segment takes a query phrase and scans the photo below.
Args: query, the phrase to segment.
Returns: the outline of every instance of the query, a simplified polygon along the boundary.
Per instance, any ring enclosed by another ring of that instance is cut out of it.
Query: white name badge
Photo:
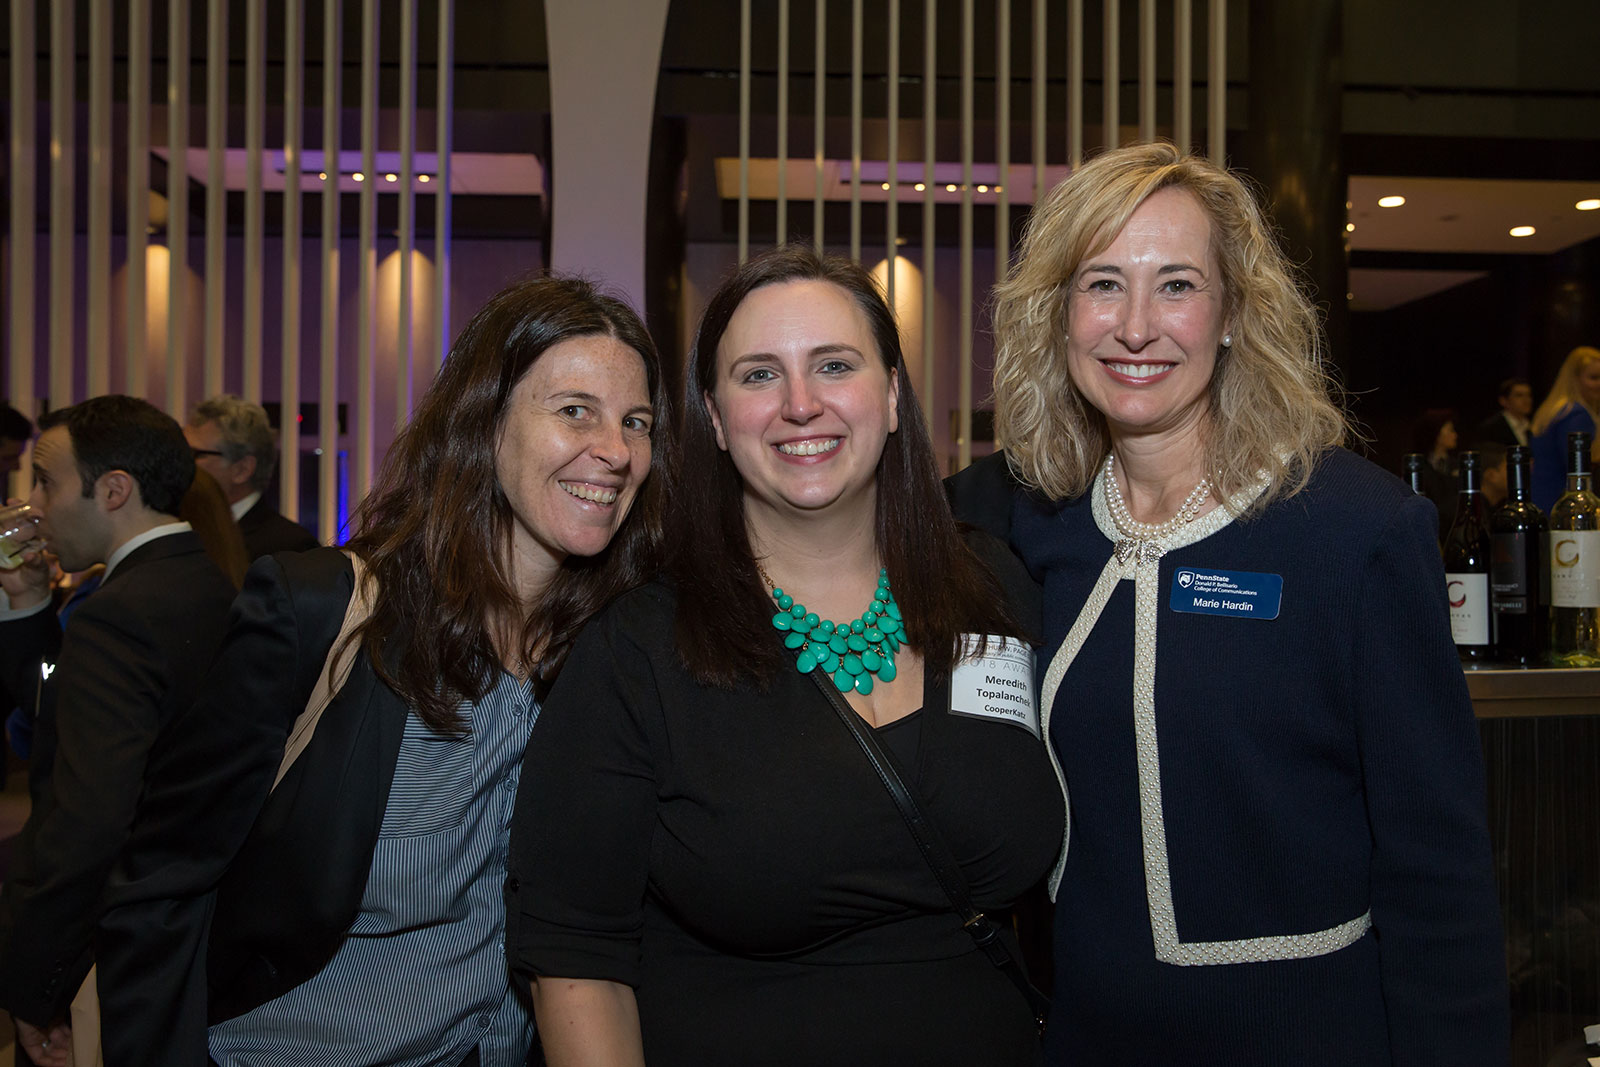
[[[976,633],[962,636],[962,655],[953,671],[950,686],[950,711],[954,714],[1006,722],[1025,728],[1037,738],[1041,736],[1034,680],[1034,652],[1028,644],[1017,639],[990,635],[982,657],[975,654],[980,638]]]

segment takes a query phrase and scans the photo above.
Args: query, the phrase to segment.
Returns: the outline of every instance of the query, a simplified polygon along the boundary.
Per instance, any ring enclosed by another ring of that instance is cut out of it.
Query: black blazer
[[[315,535],[304,527],[288,519],[267,504],[264,498],[257,501],[238,521],[249,557],[253,561],[263,556],[279,552],[299,552],[316,547],[320,544]]]
[[[24,1020],[43,1025],[62,1017],[89,968],[91,935],[114,860],[133,836],[147,769],[174,740],[172,725],[191,703],[197,685],[218,644],[234,590],[191,532],[167,535],[142,545],[117,565],[103,585],[77,609],[64,633],[50,610],[0,626],[0,666],[19,686],[38,676],[41,659],[56,666],[41,700],[31,775],[37,778],[37,801],[22,832],[0,898],[0,1004]]]
[[[1473,444],[1484,443],[1495,443],[1508,447],[1523,444],[1517,437],[1513,428],[1503,412],[1497,412],[1476,426],[1472,439]],[[1531,443],[1531,427],[1528,441]]]
[[[305,706],[345,614],[354,581],[349,560],[333,548],[258,559],[236,603],[223,646],[184,725],[184,743],[153,769],[138,849],[129,848],[113,878],[97,948],[106,1065],[205,1065],[207,1023],[243,1013],[311,978],[329,962],[358,914],[409,710],[376,676],[367,658],[359,655],[348,681],[321,718],[313,739],[275,791],[271,787],[292,725]]]
[[[1009,543],[1013,496],[1022,487],[1009,467],[1004,451],[1000,450],[974,461],[962,470],[944,480],[945,491],[955,517],[988,533],[1004,543]]]

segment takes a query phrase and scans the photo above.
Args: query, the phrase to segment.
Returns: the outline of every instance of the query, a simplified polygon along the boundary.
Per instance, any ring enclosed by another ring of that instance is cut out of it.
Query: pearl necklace
[[[1104,491],[1108,510],[1121,539],[1116,544],[1115,553],[1119,562],[1126,563],[1131,557],[1139,563],[1154,562],[1164,554],[1165,548],[1159,542],[1195,519],[1211,490],[1209,478],[1204,476],[1186,498],[1176,513],[1161,523],[1145,523],[1134,520],[1125,503],[1114,472],[1114,458],[1108,453],[1104,468]]]

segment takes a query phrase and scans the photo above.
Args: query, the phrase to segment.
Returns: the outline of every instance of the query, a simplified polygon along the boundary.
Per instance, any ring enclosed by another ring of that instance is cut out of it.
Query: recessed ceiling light
[[[431,181],[431,177],[427,174],[418,174],[418,180],[423,183],[427,183]]]
[[[361,172],[356,172],[352,174],[352,179],[357,182],[361,182],[365,180],[365,175]]]
[[[393,173],[389,173],[385,175],[385,180],[392,183],[398,181],[398,175]]]
[[[319,172],[318,177],[320,181],[326,181],[328,176],[326,172]]]
[[[1354,232],[1356,228],[1354,223],[1347,223],[1345,228],[1346,232]]]
[[[997,193],[1003,191],[1004,186],[1000,185],[993,186],[993,191]]]
[[[1575,205],[1576,209],[1582,211],[1590,211],[1600,209],[1600,199],[1591,198],[1578,201]]]
[[[1536,231],[1535,227],[1528,225],[1520,225],[1510,229],[1509,234],[1514,237],[1525,237],[1534,235]]]
[[[1404,196],[1396,195],[1390,195],[1379,198],[1378,203],[1380,207],[1388,208],[1397,207],[1404,205],[1406,201]]]
[[[990,190],[986,184],[979,184],[977,187],[977,191],[980,193],[986,193]]]
[[[881,184],[881,189],[884,191],[890,191],[890,183],[885,182]]]
[[[917,182],[914,187],[915,191],[920,192],[924,192],[926,187],[924,183]]]
[[[948,184],[945,186],[945,190],[952,193],[958,190],[956,184]]]

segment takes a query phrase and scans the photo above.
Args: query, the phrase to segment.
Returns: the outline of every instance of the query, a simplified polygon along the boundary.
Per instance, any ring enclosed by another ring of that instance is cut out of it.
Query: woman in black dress
[[[876,773],[817,683],[839,690],[893,759],[959,862],[979,909],[1002,911],[1045,874],[1060,844],[1064,807],[1027,699],[1007,703],[985,679],[1038,618],[1034,586],[996,541],[965,543],[946,507],[926,430],[909,389],[892,314],[860,266],[790,248],[748,262],[710,300],[688,374],[672,578],[623,596],[587,628],[545,706],[523,769],[510,861],[508,950],[514,970],[530,979],[541,1038],[552,1067],[580,1064],[1035,1064],[1039,1056],[1035,1022],[1019,989],[974,946]],[[956,657],[961,635],[992,635],[975,660]],[[954,667],[984,663],[975,687]]]

